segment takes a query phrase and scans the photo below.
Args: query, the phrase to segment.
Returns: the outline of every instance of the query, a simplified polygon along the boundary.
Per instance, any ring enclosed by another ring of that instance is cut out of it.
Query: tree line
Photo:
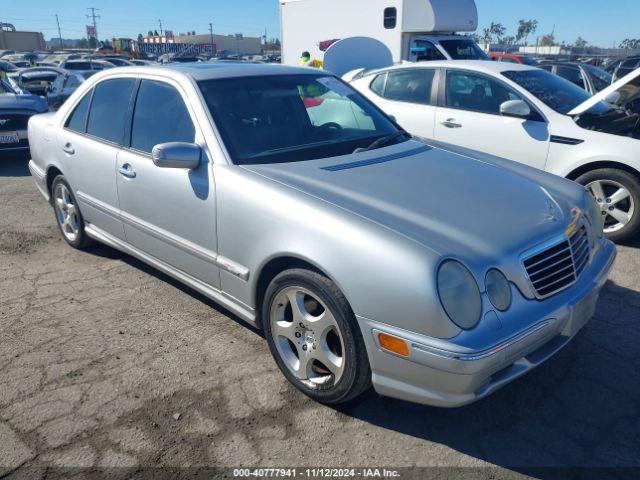
[[[502,23],[493,22],[479,33],[471,35],[477,43],[512,45],[527,45],[529,38],[537,32],[539,23],[536,19],[520,19],[518,24],[515,35],[506,35],[507,29]],[[551,46],[558,45],[554,33],[550,33],[540,36],[537,45],[546,46]],[[620,43],[619,48],[631,50],[634,49],[640,49],[640,38],[637,39],[629,38]],[[585,49],[590,43],[581,37],[578,37],[572,45],[568,45],[580,49]]]

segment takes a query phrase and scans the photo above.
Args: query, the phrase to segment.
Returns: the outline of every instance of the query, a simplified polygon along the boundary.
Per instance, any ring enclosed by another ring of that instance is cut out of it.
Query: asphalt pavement
[[[371,392],[360,405],[338,411],[315,403],[292,388],[279,372],[260,333],[209,300],[141,262],[102,245],[81,253],[67,246],[58,233],[52,211],[30,179],[25,159],[0,159],[0,478],[51,478],[81,476],[103,469],[115,478],[128,478],[143,467],[348,467],[432,467],[446,477],[451,468],[472,468],[494,478],[551,477],[556,470],[536,470],[540,467],[640,467],[640,242],[620,247],[618,259],[598,306],[596,316],[567,348],[535,371],[474,405],[447,411],[379,397]]]

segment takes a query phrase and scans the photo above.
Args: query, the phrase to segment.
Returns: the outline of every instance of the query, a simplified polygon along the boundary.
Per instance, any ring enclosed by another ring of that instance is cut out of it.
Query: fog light
[[[407,343],[403,340],[384,333],[379,333],[378,335],[379,343],[382,348],[391,352],[405,357],[409,357],[409,349]]]
[[[491,269],[487,274],[485,280],[486,291],[490,301],[495,308],[501,311],[505,311],[510,307],[512,299],[511,291],[509,283],[505,276],[499,271],[495,269]]]

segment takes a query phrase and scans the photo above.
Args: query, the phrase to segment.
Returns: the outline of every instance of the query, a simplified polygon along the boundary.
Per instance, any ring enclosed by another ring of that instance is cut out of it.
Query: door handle
[[[451,118],[441,123],[442,125],[448,128],[456,129],[457,128],[462,128],[462,125],[456,122],[455,119]]]
[[[118,168],[118,172],[125,177],[129,178],[133,178],[137,177],[135,172],[132,168],[130,164],[125,164]]]
[[[75,150],[72,145],[72,144],[68,142],[62,148],[64,152],[70,155],[71,155],[75,154]]]

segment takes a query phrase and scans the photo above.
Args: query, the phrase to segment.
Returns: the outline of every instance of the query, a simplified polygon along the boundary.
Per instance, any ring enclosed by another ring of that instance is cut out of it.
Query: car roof
[[[520,64],[490,61],[490,60],[440,60],[436,61],[429,61],[414,63],[404,63],[384,68],[369,71],[365,74],[366,76],[384,71],[400,69],[425,68],[453,68],[466,69],[491,74],[498,74],[507,71],[524,71],[537,69],[539,67]]]
[[[156,73],[160,71],[172,71],[189,76],[197,81],[227,78],[273,75],[310,74],[316,74],[328,73],[306,67],[292,67],[280,65],[244,62],[240,63],[214,62],[193,62],[191,63],[173,63],[160,65],[119,67],[107,70],[102,72],[101,78],[113,76],[126,73],[130,74],[135,73]]]

